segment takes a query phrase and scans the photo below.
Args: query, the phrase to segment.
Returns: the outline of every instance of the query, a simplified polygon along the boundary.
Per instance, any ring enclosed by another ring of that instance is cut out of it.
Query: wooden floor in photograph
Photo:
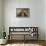
[[[11,40],[9,41],[8,42],[8,43],[4,45],[3,44],[1,45],[0,46],[46,46],[46,42],[41,40],[25,40],[27,41],[19,40],[14,41],[16,40]]]

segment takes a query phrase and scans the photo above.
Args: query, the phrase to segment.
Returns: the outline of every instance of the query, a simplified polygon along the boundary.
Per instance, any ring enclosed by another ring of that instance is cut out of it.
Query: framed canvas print
[[[30,9],[28,8],[16,8],[16,17],[29,17],[30,15]]]

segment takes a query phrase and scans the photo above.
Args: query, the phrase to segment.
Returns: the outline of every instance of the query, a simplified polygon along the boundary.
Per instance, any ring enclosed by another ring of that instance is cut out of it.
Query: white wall
[[[39,38],[41,39],[45,39],[45,9],[43,8],[45,8],[44,4],[44,0],[33,0],[32,11],[33,9],[32,17],[32,21],[31,19],[33,27],[35,25],[39,27]]]
[[[1,24],[2,20],[1,22],[2,18],[2,0],[0,0],[0,27],[1,29]]]
[[[9,32],[9,27],[12,26],[12,27],[16,26],[14,27],[19,26],[28,26],[26,25],[30,26],[34,26],[39,27],[39,38],[41,39],[45,39],[45,21],[44,17],[45,19],[44,10],[44,0],[4,0],[4,18],[5,22],[4,20],[5,32],[6,30],[8,36]],[[30,17],[26,18],[17,18],[16,15],[16,8],[30,8]]]
[[[2,32],[2,0],[0,0],[0,39],[2,36],[1,37]]]
[[[46,0],[45,1],[45,41],[46,39]]]

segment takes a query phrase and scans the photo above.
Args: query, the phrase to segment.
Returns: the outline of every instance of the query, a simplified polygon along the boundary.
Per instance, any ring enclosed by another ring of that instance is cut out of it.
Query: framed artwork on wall
[[[29,17],[30,15],[30,9],[28,8],[16,8],[16,17]]]

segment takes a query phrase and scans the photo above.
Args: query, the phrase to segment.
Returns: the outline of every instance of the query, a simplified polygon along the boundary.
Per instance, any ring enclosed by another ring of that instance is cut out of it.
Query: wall
[[[0,39],[2,36],[2,0],[0,0]]]
[[[45,1],[45,41],[46,39],[46,0]]]
[[[32,25],[35,25],[39,27],[39,38],[41,39],[45,39],[45,8],[44,10],[45,7],[44,0],[33,0],[34,4],[33,2],[33,8],[32,6],[33,10],[32,16],[33,14],[32,19]]]
[[[16,26],[14,27],[19,26],[34,26],[39,27],[39,39],[43,39],[44,41],[45,37],[45,21],[44,8],[44,1],[42,0],[28,0],[30,1],[26,0],[4,0],[4,20],[5,32],[6,30],[8,36],[9,32],[9,27],[11,26],[13,27]],[[17,18],[16,15],[16,8],[30,8],[30,17],[28,18]]]

